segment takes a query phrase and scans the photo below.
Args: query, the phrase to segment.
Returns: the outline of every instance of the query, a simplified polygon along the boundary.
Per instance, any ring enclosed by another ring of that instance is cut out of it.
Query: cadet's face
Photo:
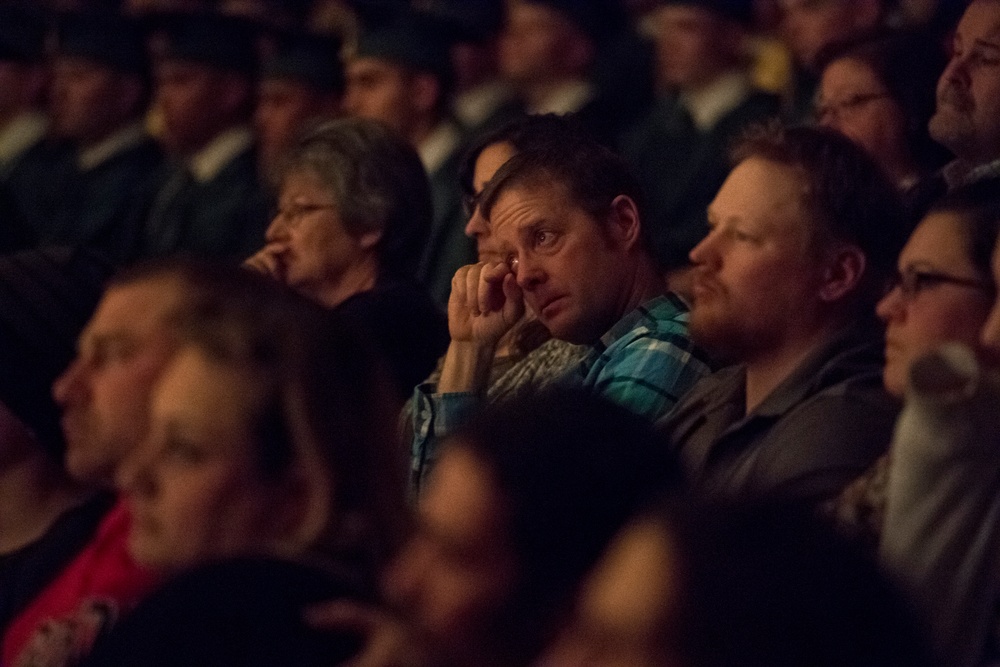
[[[344,101],[345,112],[353,116],[382,122],[404,137],[414,108],[411,99],[410,77],[402,67],[381,59],[361,57],[355,59],[348,63],[345,70],[346,82]]]
[[[527,304],[555,338],[581,344],[593,343],[623,315],[623,272],[630,265],[626,244],[602,227],[610,224],[605,220],[596,220],[572,202],[562,186],[553,183],[547,187],[513,187],[499,196],[491,213],[491,227],[502,256],[517,263],[516,277]]]
[[[53,386],[53,396],[63,411],[62,425],[67,444],[66,465],[71,475],[80,481],[108,484],[112,481],[117,467],[142,439],[147,428],[150,390],[173,351],[174,342],[166,323],[169,314],[177,308],[183,298],[182,287],[175,280],[163,278],[108,289],[80,338],[77,357]]]
[[[82,58],[67,58],[58,59],[53,68],[53,77],[51,87],[51,115],[52,129],[57,135],[74,140],[92,141],[101,137],[127,119],[114,116],[118,105],[118,98],[122,93],[118,75],[110,69]]]
[[[782,29],[787,43],[798,61],[808,67],[815,67],[817,58],[825,47],[853,37],[860,33],[873,27],[878,14],[862,10],[873,3],[869,0],[781,0],[782,10]],[[871,21],[873,25],[865,25]]]
[[[279,161],[282,155],[293,143],[297,135],[307,122],[319,116],[333,111],[332,103],[328,104],[324,98],[305,85],[294,81],[279,79],[267,79],[260,82],[255,113],[255,127],[257,135],[260,158],[266,167],[273,168]]]
[[[955,341],[976,347],[982,329],[993,303],[994,293],[989,287],[981,288],[934,280],[933,276],[921,280],[918,274],[933,274],[977,282],[990,287],[993,281],[974,267],[968,253],[967,227],[951,213],[932,213],[918,225],[900,254],[897,268],[902,276],[915,276],[913,294],[904,294],[901,286],[894,287],[878,304],[877,313],[886,323],[886,357],[883,378],[888,392],[901,397],[905,390],[910,366],[919,357],[932,351],[945,342]]]
[[[690,252],[691,261],[696,265],[690,325],[691,335],[701,345],[731,360],[746,360],[754,354],[778,348],[795,320],[816,301],[820,268],[810,247],[809,234],[811,223],[802,201],[802,179],[792,168],[757,158],[751,158],[742,162],[731,172],[708,209],[709,234]]]
[[[156,103],[162,113],[164,126],[162,140],[166,149],[172,153],[184,154],[198,150],[210,139],[214,131],[214,110],[218,106],[217,93],[218,77],[211,68],[194,63],[167,60],[155,66]]]
[[[681,664],[680,658],[672,653],[667,629],[678,592],[676,548],[660,527],[650,522],[643,522],[625,529],[609,548],[584,585],[573,620],[542,662],[547,667],[675,667]]]
[[[213,559],[265,552],[280,538],[270,518],[280,514],[279,485],[262,477],[257,465],[255,423],[262,399],[257,390],[261,380],[240,370],[208,359],[198,348],[187,347],[180,350],[166,368],[153,393],[149,435],[138,451],[123,465],[118,482],[128,498],[133,519],[128,548],[137,561],[148,566],[171,571],[188,568]]]
[[[718,40],[720,36],[719,21],[711,11],[692,6],[678,5],[669,5],[658,9],[654,17],[656,30],[657,75],[660,85],[668,88],[694,86],[703,83],[720,70]]]
[[[451,448],[443,455],[436,468],[418,509],[418,527],[387,572],[383,586],[389,599],[407,610],[416,624],[424,629],[435,642],[437,649],[457,664],[471,664],[491,642],[494,621],[511,596],[517,581],[516,559],[509,541],[504,501],[487,468],[470,452],[461,448]]]
[[[566,45],[573,27],[557,10],[532,2],[520,2],[515,0],[507,4],[507,18],[500,51],[500,68],[506,78],[516,82],[531,82],[560,73]]]
[[[973,162],[990,161],[1000,156],[1000,3],[989,0],[977,0],[968,7],[955,32],[952,56],[938,83],[936,112],[929,124],[929,130],[934,139],[947,147],[960,157]]]

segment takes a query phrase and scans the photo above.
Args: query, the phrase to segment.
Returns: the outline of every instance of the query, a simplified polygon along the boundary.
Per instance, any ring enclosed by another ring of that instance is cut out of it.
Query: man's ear
[[[641,231],[641,223],[637,207],[633,199],[625,195],[619,195],[612,202],[608,220],[609,231],[612,239],[626,249],[631,249],[639,243]]]
[[[862,280],[866,267],[866,256],[860,249],[852,245],[842,245],[832,252],[826,263],[819,292],[820,299],[826,302],[835,302],[857,289]]]

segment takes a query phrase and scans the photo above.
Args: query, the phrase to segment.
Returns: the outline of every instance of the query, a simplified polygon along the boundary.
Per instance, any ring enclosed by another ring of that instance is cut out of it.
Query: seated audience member
[[[297,136],[311,123],[338,117],[344,86],[344,76],[338,53],[339,45],[338,40],[327,36],[298,33],[287,36],[276,53],[262,64],[258,88],[254,119],[259,151],[258,158],[261,177],[267,183],[279,185],[281,158],[294,144]]]
[[[515,90],[526,112],[530,114],[572,114],[601,140],[611,143],[621,128],[618,124],[634,120],[633,116],[624,113],[623,97],[615,99],[601,91],[593,80],[594,69],[600,45],[624,23],[622,9],[616,2],[605,0],[513,0],[506,4],[505,26],[501,35],[499,65],[501,75]]]
[[[452,69],[454,73],[454,92],[452,104],[452,114],[470,137],[476,138],[495,130],[523,113],[510,85],[501,78],[499,72],[499,48],[504,9],[502,0],[445,0],[428,4],[424,10],[443,22],[450,32],[452,42],[450,50]]]
[[[391,362],[398,391],[405,397],[427,376],[448,344],[445,318],[415,278],[432,219],[428,181],[415,151],[402,139],[377,122],[360,119],[340,119],[320,125],[301,136],[283,163],[278,211],[266,232],[266,246],[245,263],[328,308],[333,308],[363,324]]]
[[[1000,534],[997,530],[1000,513],[1000,468],[997,464],[996,449],[1000,436],[996,407],[1000,394],[996,371],[1000,350],[1000,307],[995,303],[984,325],[979,346],[949,345],[914,362],[910,370],[906,405],[900,417],[892,447],[880,553],[887,566],[898,576],[925,614],[932,631],[931,636],[943,664],[967,667],[996,663],[1000,656]],[[1000,251],[994,249],[992,260],[993,283],[1000,279]]]
[[[726,152],[730,144],[747,126],[777,116],[781,101],[775,96],[754,89],[744,59],[744,39],[751,12],[749,3],[720,0],[665,0],[651,15],[655,31],[659,99],[651,114],[621,139],[622,152],[639,178],[649,203],[646,223],[659,261],[666,270],[687,266],[687,254],[706,233],[705,210],[728,173]]]
[[[62,429],[66,443],[65,466],[71,478],[91,488],[111,489],[120,463],[137,447],[147,432],[150,390],[176,346],[176,327],[172,326],[178,314],[197,303],[222,268],[175,262],[141,266],[113,277],[79,338],[76,357],[52,386],[53,397],[62,410]],[[15,665],[18,654],[45,655],[49,665],[70,664],[88,649],[97,633],[129,609],[158,583],[159,576],[136,564],[127,553],[126,542],[130,520],[125,506],[119,502],[104,516],[93,537],[11,623],[3,634],[0,664]],[[107,613],[97,618],[91,613],[94,599]]]
[[[498,343],[529,309],[556,339],[591,346],[583,362],[558,380],[584,387],[651,420],[667,411],[694,382],[709,371],[708,363],[687,336],[687,306],[675,295],[665,292],[658,268],[649,250],[642,225],[640,188],[621,159],[594,141],[581,136],[513,155],[494,175],[480,201],[479,212],[488,223],[502,261],[487,261],[461,268],[454,278],[448,313],[451,339],[438,383],[418,386],[415,396],[413,467],[418,480],[435,459],[434,444],[474,410],[485,389]]]
[[[783,41],[791,52],[796,66],[794,85],[789,113],[792,120],[802,120],[808,116],[813,102],[819,71],[824,53],[838,46],[877,34],[883,29],[891,0],[778,0]]]
[[[994,55],[1000,48],[1000,3],[995,0],[973,0],[968,6],[954,32],[951,57],[938,83],[936,111],[929,122],[930,135],[954,154],[955,160],[945,166],[941,174],[945,187],[949,190],[980,180],[1000,177],[1000,68],[995,65]]]
[[[133,249],[135,239],[128,223],[130,213],[152,186],[153,177],[163,165],[163,153],[142,126],[149,97],[149,76],[144,37],[137,22],[116,15],[100,13],[65,14],[60,25],[51,88],[51,134],[74,144],[74,153],[65,170],[51,176],[61,180],[59,195],[44,219],[31,221],[41,244],[91,247],[118,261],[125,259]]]
[[[47,27],[44,12],[32,3],[5,3],[0,6],[0,189],[5,191],[0,198],[9,199],[19,220],[24,221],[25,228],[11,240],[6,239],[13,250],[31,246],[34,231],[29,223],[45,219],[58,197],[58,180],[52,178],[53,172],[66,162],[69,154],[61,142],[51,141],[48,135],[49,123],[44,111],[49,75],[45,51]]]
[[[361,36],[355,53],[347,61],[345,68],[347,80],[344,107],[348,115],[383,122],[399,134],[416,149],[430,179],[434,211],[434,218],[419,269],[419,277],[436,301],[443,305],[447,302],[450,280],[456,270],[474,257],[472,245],[464,235],[456,172],[464,137],[461,128],[449,117],[453,77],[448,51],[439,26],[429,17],[416,13],[404,12],[390,24],[371,30]]]
[[[990,183],[980,183],[954,192],[935,204],[916,228],[900,254],[896,279],[892,288],[877,305],[877,313],[886,325],[883,382],[888,392],[901,400],[906,392],[911,365],[947,342],[961,343],[983,353],[979,343],[980,333],[993,304],[996,292],[990,266],[991,256],[1000,226],[1000,195]],[[890,455],[884,455],[860,478],[845,489],[831,508],[839,524],[849,535],[860,538],[874,547],[881,531],[885,507],[885,488],[890,467]]]
[[[163,127],[159,139],[172,162],[156,182],[153,194],[138,222],[138,257],[157,257],[179,253],[208,257],[244,256],[260,246],[267,220],[267,202],[259,186],[250,120],[253,106],[253,79],[257,66],[253,29],[240,19],[204,13],[169,17],[158,49],[154,54],[154,104],[162,115]]]
[[[560,388],[486,408],[450,438],[418,508],[417,528],[388,570],[384,583],[385,595],[429,642],[431,664],[492,665],[528,665],[553,633],[575,595],[578,584],[614,534],[635,511],[661,490],[675,487],[680,477],[676,464],[652,434],[648,424],[626,410],[578,388]],[[403,655],[414,655],[413,645],[406,645]]]
[[[696,267],[690,329],[693,340],[721,360],[735,364],[699,381],[660,424],[664,436],[683,461],[694,491],[710,498],[778,497],[810,504],[834,497],[886,449],[898,407],[881,386],[882,336],[873,313],[907,234],[894,187],[862,150],[836,132],[817,128],[774,128],[747,138],[734,153],[736,165],[708,209],[710,232],[690,254]]]
[[[921,34],[893,36],[856,44],[836,53],[827,63],[822,72],[815,111],[818,122],[842,133],[869,153],[904,193],[946,163],[948,154],[930,138],[926,125],[934,112],[935,87],[945,64],[944,54],[928,36]]]
[[[142,564],[174,578],[140,604],[92,652],[88,665],[271,664],[329,665],[342,663],[360,643],[349,634],[330,637],[304,627],[302,605],[340,595],[371,597],[383,563],[397,548],[407,516],[404,491],[405,459],[396,448],[394,414],[398,406],[363,338],[335,315],[259,276],[235,273],[215,286],[207,301],[178,322],[178,345],[151,394],[149,436],[121,468],[118,477],[133,519],[128,540],[129,553]]]
[[[573,137],[580,129],[574,124],[554,115],[521,117],[483,136],[473,144],[460,165],[459,180],[465,201],[468,220],[465,230],[466,235],[475,240],[479,261],[501,261],[501,256],[489,224],[479,211],[478,202],[487,183],[504,163],[515,154]],[[587,348],[551,338],[547,329],[534,317],[527,313],[498,343],[491,367],[489,385],[485,395],[491,402],[509,397],[524,389],[540,389],[560,376],[586,353]],[[436,384],[440,373],[436,373],[427,380]]]
[[[76,337],[98,299],[108,268],[85,252],[54,250],[26,251],[0,258],[0,283],[4,286],[0,303],[0,365],[4,370],[0,383],[0,632],[85,545],[110,505],[110,499],[70,479],[61,463],[65,446],[59,424],[59,411],[52,398],[51,383],[73,357]]]
[[[918,622],[898,591],[888,582],[875,563],[806,513],[777,506],[703,507],[673,504],[647,512],[619,534],[583,585],[574,620],[542,662],[550,667],[664,667],[680,665],[687,667],[891,667],[899,665],[930,667],[931,663]]]

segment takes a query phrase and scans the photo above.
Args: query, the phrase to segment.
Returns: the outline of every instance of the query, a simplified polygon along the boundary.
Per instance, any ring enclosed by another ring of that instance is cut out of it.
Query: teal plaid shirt
[[[646,302],[621,319],[605,334],[581,363],[564,375],[560,382],[590,388],[596,393],[652,421],[664,415],[697,380],[711,371],[707,356],[694,345],[687,333],[688,309],[680,298],[671,293]],[[411,452],[411,473],[415,489],[419,489],[437,457],[437,446],[441,439],[450,434],[476,410],[482,399],[479,395],[468,393],[436,394],[436,385],[426,383],[416,387],[413,405],[414,435]],[[531,363],[530,355],[519,363]]]

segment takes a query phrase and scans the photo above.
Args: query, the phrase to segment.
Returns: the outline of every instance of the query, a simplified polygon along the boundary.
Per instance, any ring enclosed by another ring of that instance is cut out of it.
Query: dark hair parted
[[[193,346],[210,360],[246,374],[259,398],[253,420],[258,471],[262,480],[279,480],[294,470],[311,480],[307,516],[291,544],[304,555],[355,558],[362,573],[372,578],[399,543],[405,517],[405,462],[395,446],[395,425],[399,407],[380,361],[364,338],[338,316],[262,276],[239,268],[221,268],[201,274],[198,301],[177,316],[178,347]]]
[[[641,221],[645,210],[645,201],[640,184],[623,158],[616,154],[583,131],[577,131],[569,124],[558,141],[547,141],[542,145],[530,147],[516,154],[499,169],[484,189],[480,203],[482,215],[489,221],[494,206],[503,193],[518,187],[531,187],[551,189],[553,185],[562,186],[572,202],[602,226],[611,212],[613,200],[622,195],[629,197],[636,205]],[[644,247],[650,248],[645,228],[640,225],[640,233]]]
[[[455,433],[448,446],[467,449],[487,470],[501,494],[508,542],[514,550],[521,577],[509,610],[519,630],[535,627],[539,636],[521,638],[525,652],[538,649],[557,614],[571,604],[578,585],[614,535],[635,512],[663,490],[679,486],[682,472],[673,455],[654,433],[649,423],[623,408],[579,388],[557,388],[487,407]]]
[[[736,165],[748,159],[756,158],[794,169],[801,176],[803,202],[813,224],[812,237],[818,250],[843,243],[855,246],[865,255],[866,265],[854,301],[858,311],[869,315],[895,270],[895,262],[913,227],[913,222],[904,213],[898,192],[887,176],[863,150],[838,132],[826,128],[769,124],[751,128],[736,145],[732,153],[732,163]]]
[[[1000,230],[1000,182],[996,179],[987,179],[954,190],[932,204],[927,214],[940,213],[951,214],[957,217],[961,223],[965,234],[964,240],[968,254],[974,268],[986,278],[992,281],[991,260]]]
[[[377,246],[380,273],[394,277],[413,277],[429,235],[433,216],[433,207],[428,179],[418,155],[406,141],[378,122],[354,118],[345,118],[321,123],[300,136],[285,158],[282,175],[306,170],[318,176],[331,195],[338,214],[347,231],[356,237],[368,232],[381,232],[381,238]]]

